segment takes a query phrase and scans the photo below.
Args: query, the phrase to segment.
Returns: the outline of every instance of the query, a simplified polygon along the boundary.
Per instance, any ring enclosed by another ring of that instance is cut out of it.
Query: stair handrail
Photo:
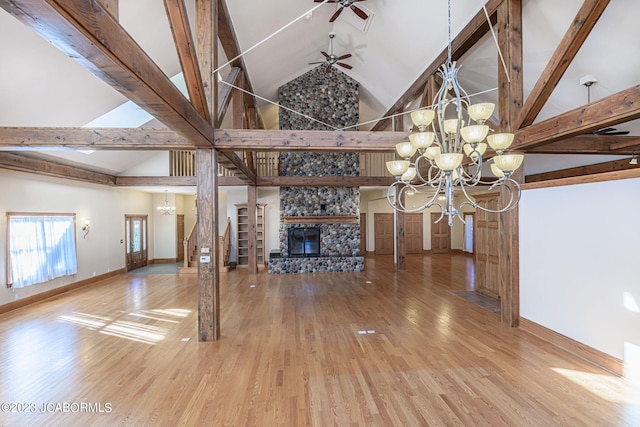
[[[223,234],[221,237],[221,249],[220,253],[221,261],[221,265],[225,266],[229,264],[229,259],[231,243],[230,241],[231,237],[231,219],[227,218]]]
[[[193,252],[197,245],[197,233],[195,232],[197,225],[197,220],[193,226],[187,237],[183,240],[184,254],[184,267],[187,268],[189,267],[190,259]]]

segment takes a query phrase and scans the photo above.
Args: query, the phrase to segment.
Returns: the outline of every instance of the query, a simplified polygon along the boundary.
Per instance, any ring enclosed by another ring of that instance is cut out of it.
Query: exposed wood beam
[[[26,156],[14,153],[0,151],[0,168],[23,172],[49,176],[79,181],[112,186],[115,185],[115,177],[108,175],[50,161]]]
[[[612,151],[624,150],[626,149],[633,148],[633,151],[640,151],[638,149],[640,145],[640,137],[634,136],[629,137],[625,136],[615,137],[616,141],[611,142],[610,147]]]
[[[515,119],[519,114],[522,107],[523,93],[522,16],[522,0],[504,0],[498,9],[499,46],[504,56],[506,67],[498,63],[500,129],[504,131],[511,131]],[[514,208],[497,215],[500,229],[499,244],[499,281],[501,312],[501,322],[510,327],[518,327],[520,318],[519,291],[519,278],[520,274],[519,263],[519,208],[516,204]],[[500,187],[499,206],[506,206],[510,201],[512,195],[504,185]],[[524,166],[511,175],[512,179],[519,183],[524,182]]]
[[[215,124],[216,129],[220,127],[224,118],[227,110],[232,98],[232,94],[234,90],[232,86],[237,86],[238,80],[241,74],[242,70],[237,67],[232,68],[225,81],[228,85],[223,84],[219,91],[218,98],[218,110],[216,119]]]
[[[134,187],[151,186],[197,186],[197,179],[195,176],[175,177],[143,176],[117,176],[115,179],[115,185],[118,186]],[[218,176],[218,186],[241,186],[246,184],[241,180],[234,176]]]
[[[409,132],[372,132],[350,131],[318,131],[296,130],[255,130],[215,129],[214,147],[221,151],[259,151],[263,152],[274,151],[321,151],[344,152],[393,152],[396,144],[408,138]]]
[[[209,122],[209,110],[204,93],[204,89],[196,54],[195,47],[188,19],[186,8],[183,0],[164,0],[165,9],[167,13],[183,74],[191,103],[202,116]]]
[[[127,187],[138,186],[196,186],[196,176],[115,176],[115,185]]]
[[[484,11],[480,10],[452,41],[452,56],[454,60],[458,59],[462,56],[482,38],[489,30],[489,28]],[[424,86],[431,75],[435,74],[442,64],[446,61],[449,49],[445,48],[417,79],[393,105],[384,115],[384,117],[390,116],[402,110],[412,101],[422,94]],[[496,18],[496,10],[503,0],[489,0],[486,5],[487,10],[493,24]],[[389,118],[379,120],[372,128],[371,131],[378,131],[386,129],[390,122]]]
[[[504,0],[498,9],[498,42],[500,50],[503,54],[507,70],[499,60],[498,63],[499,97],[498,107],[500,120],[499,129],[506,132],[511,132],[515,129],[514,123],[522,108],[524,94],[523,83],[522,23],[522,0]]]
[[[625,179],[640,178],[640,167],[635,166],[634,168],[588,175],[575,176],[571,177],[547,180],[523,184],[521,189],[526,190],[560,186],[582,184],[589,183],[602,182]]]
[[[529,150],[541,145],[588,133],[595,130],[640,118],[640,84],[592,103],[575,109],[517,131],[512,149]]]
[[[526,176],[525,182],[528,184],[538,182],[584,176],[635,169],[640,169],[637,165],[630,165],[628,158],[618,160],[571,168],[531,175]]]
[[[335,186],[340,187],[381,186],[388,186],[394,182],[394,177],[377,177],[355,176],[279,176],[275,177],[258,177],[256,184],[260,186],[289,187],[331,187]]]
[[[241,52],[239,48],[239,44],[232,24],[227,6],[225,0],[218,0],[218,37],[225,53],[226,57],[230,59],[237,57]],[[247,73],[247,69],[242,56],[229,64],[233,67],[238,67],[244,70],[246,78],[245,87],[249,92],[254,93],[252,85]],[[255,97],[249,97],[246,101],[248,107],[254,107],[258,112]],[[257,118],[257,128],[265,128],[261,117],[258,113]]]
[[[569,28],[562,39],[529,95],[519,116],[513,124],[515,129],[531,125],[540,112],[560,80],[611,0],[585,0]]]
[[[169,129],[135,128],[56,128],[24,127],[0,127],[0,147],[11,147],[17,149],[33,149],[50,147],[76,149],[114,150],[186,150],[194,148],[193,143]]]
[[[195,146],[210,147],[214,129],[196,110],[162,71],[108,12],[97,2],[89,2],[81,0],[0,0],[0,6],[52,44],[175,131],[191,141]]]
[[[543,145],[531,150],[526,153],[570,154],[617,154],[621,155],[632,154],[634,148],[639,152],[640,144],[640,137],[634,136],[619,136],[597,135],[581,135],[570,138]]]
[[[117,20],[119,19],[119,1],[121,0],[99,0],[108,12]]]

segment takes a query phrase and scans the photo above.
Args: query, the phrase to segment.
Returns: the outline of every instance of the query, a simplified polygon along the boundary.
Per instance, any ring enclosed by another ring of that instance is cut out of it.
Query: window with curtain
[[[48,281],[58,277],[77,274],[77,261],[75,239],[75,214],[41,214],[7,213],[8,253],[7,283],[9,287],[19,288]]]

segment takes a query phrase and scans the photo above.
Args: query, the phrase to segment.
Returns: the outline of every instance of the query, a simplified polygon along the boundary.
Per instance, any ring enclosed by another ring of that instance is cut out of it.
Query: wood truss
[[[391,120],[381,119],[370,132],[317,132],[264,130],[254,99],[226,85],[219,92],[217,81],[211,75],[217,61],[218,40],[229,58],[237,57],[240,50],[224,1],[196,0],[196,40],[192,41],[182,0],[164,0],[191,101],[187,100],[119,24],[117,18],[117,0],[86,1],[82,0],[0,0],[0,6],[166,125],[168,129],[130,129],[0,128],[0,147],[15,148],[62,146],[71,148],[148,150],[195,149],[199,161],[196,179],[114,177],[62,166],[6,152],[0,154],[0,167],[43,173],[110,185],[183,185],[196,183],[198,191],[198,241],[212,249],[212,259],[217,259],[215,240],[217,235],[217,187],[228,183],[250,185],[252,195],[256,185],[318,185],[318,177],[300,178],[269,178],[256,176],[251,153],[244,162],[236,152],[279,151],[333,151],[376,152],[393,151],[395,143],[406,138],[406,132],[386,132]],[[593,103],[538,123],[533,123],[567,68],[611,0],[585,0],[528,98],[523,100],[522,65],[522,0],[489,0],[486,5],[492,23],[498,30],[500,49],[504,53],[509,76],[499,67],[499,123],[492,126],[517,133],[515,148],[534,153],[582,153],[627,154],[640,150],[640,138],[591,135],[591,131],[640,118],[640,86],[634,86]],[[518,324],[518,209],[501,216],[503,235],[500,252],[506,261],[501,269],[502,322],[513,327]],[[216,340],[219,335],[218,265],[211,265],[210,269],[200,268],[198,275],[200,290],[200,340]],[[414,100],[426,104],[434,89],[436,72],[447,56],[444,50],[384,115],[401,114]],[[490,30],[482,11],[476,15],[452,42],[454,59],[461,57]],[[595,173],[616,174],[628,167],[624,161],[537,175],[534,180],[560,179],[580,180],[582,175]],[[391,178],[337,177],[323,179],[322,185],[387,185]],[[233,62],[227,82],[252,91],[242,58]],[[233,97],[233,129],[218,129]],[[235,173],[234,179],[218,177],[214,172],[218,162]],[[640,168],[625,175],[640,176]]]

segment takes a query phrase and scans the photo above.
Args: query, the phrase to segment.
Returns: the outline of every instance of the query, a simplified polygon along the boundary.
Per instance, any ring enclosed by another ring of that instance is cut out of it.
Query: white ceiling
[[[276,101],[278,87],[314,67],[307,63],[323,60],[320,51],[329,49],[328,33],[335,32],[334,52],[339,55],[351,52],[354,56],[344,61],[353,66],[352,70],[342,70],[360,83],[360,122],[374,121],[382,116],[445,47],[447,42],[447,2],[443,0],[365,0],[357,4],[372,13],[366,32],[362,30],[361,20],[350,10],[345,10],[333,25],[327,21],[337,8],[333,3],[321,4],[308,0],[226,0],[241,50],[246,50],[267,38],[273,36],[245,55],[244,59],[253,88],[259,96]],[[127,101],[124,97],[49,44],[4,11],[0,9],[0,126],[54,126],[77,127],[87,125]],[[640,80],[640,57],[638,53],[640,29],[636,22],[640,12],[640,2],[636,0],[616,0],[611,2],[539,116],[540,121],[587,103],[587,89],[579,84],[579,79],[588,73],[599,80],[590,90],[592,102],[637,84]],[[582,4],[582,0],[523,0],[523,44],[525,97],[529,93]],[[179,74],[180,70],[162,0],[120,0],[120,22],[169,77]],[[460,83],[470,94],[497,88],[498,54],[492,38],[488,36],[461,60]],[[136,164],[147,160],[156,153],[96,152],[90,155],[57,151],[48,154],[85,164],[93,169],[115,174],[125,174]],[[527,155],[527,174],[562,168],[609,160],[598,156],[582,156],[569,159],[557,156]],[[452,0],[452,25],[453,37],[481,8],[480,0]],[[267,128],[277,128],[277,107],[261,100],[260,111]],[[640,135],[637,121],[615,127]],[[495,101],[498,93],[494,90],[477,98]],[[294,21],[318,5],[312,16]],[[191,14],[193,26],[193,0],[187,0]],[[229,70],[226,66],[221,73],[224,77]],[[113,126],[124,126],[115,119]],[[370,123],[360,129],[369,129]]]

